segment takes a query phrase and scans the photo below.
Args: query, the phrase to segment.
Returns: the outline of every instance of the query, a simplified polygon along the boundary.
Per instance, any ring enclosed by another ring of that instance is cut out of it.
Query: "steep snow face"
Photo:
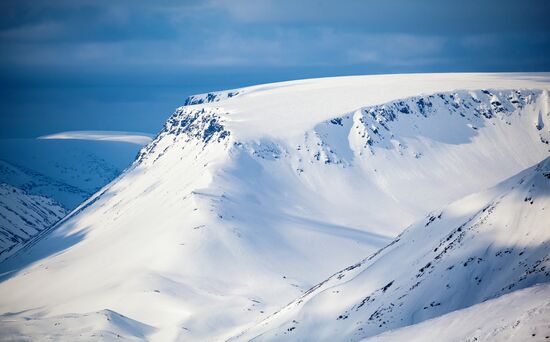
[[[51,199],[40,196],[30,195],[22,190],[0,182],[0,261],[4,259],[37,234],[57,222],[67,213],[65,209]]]
[[[310,290],[302,297],[240,336],[235,340],[358,340],[393,329],[413,324],[479,303],[538,283],[550,281],[550,157],[546,160],[487,191],[467,197],[429,216],[408,229],[385,248],[359,263],[344,269]],[[544,325],[542,333],[548,335],[550,326]],[[545,315],[547,308],[535,314]],[[510,312],[509,320],[518,319]]]
[[[550,338],[550,323],[548,319],[550,315],[550,284],[541,284],[525,289],[516,291],[488,301],[429,320],[419,324],[410,326],[365,339],[364,342],[403,341],[499,341],[542,341]]]
[[[283,306],[338,269],[349,265],[389,243],[402,229],[434,209],[470,193],[484,189],[544,159],[548,154],[548,130],[539,126],[539,113],[544,127],[548,127],[548,80],[546,75],[404,75],[310,80],[260,86],[193,97],[168,120],[162,132],[140,153],[132,168],[76,209],[53,232],[32,241],[29,246],[0,265],[4,280],[0,284],[0,310],[2,323],[14,319],[10,312],[24,312],[37,325],[53,316],[69,313],[83,314],[108,309],[156,329],[147,333],[147,338],[161,340],[223,340],[234,335]]]

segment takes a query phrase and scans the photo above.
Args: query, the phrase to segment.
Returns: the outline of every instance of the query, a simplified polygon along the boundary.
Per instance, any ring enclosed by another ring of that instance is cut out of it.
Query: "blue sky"
[[[0,5],[0,138],[27,138],[67,130],[107,130],[157,132],[168,115],[191,94],[261,83],[309,77],[362,74],[464,71],[550,71],[550,0],[469,0],[453,1],[435,0],[336,1],[314,0],[255,0],[153,1],[131,0],[110,1],[84,0],[27,1],[3,0]]]

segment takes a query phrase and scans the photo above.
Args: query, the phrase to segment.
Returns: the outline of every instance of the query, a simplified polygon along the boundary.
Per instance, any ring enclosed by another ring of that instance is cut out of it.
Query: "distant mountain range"
[[[136,142],[136,135],[130,135],[130,143],[122,140],[125,136],[120,132],[115,135],[97,131],[92,135],[81,132],[78,136],[69,133],[46,137],[49,139],[12,139],[0,140],[0,185],[3,191],[0,199],[3,211],[0,215],[0,225],[2,232],[0,239],[0,261],[12,254],[33,236],[50,227],[70,211],[118,176],[133,160],[147,137],[143,136]],[[98,138],[111,139],[114,137],[120,140],[111,141]]]

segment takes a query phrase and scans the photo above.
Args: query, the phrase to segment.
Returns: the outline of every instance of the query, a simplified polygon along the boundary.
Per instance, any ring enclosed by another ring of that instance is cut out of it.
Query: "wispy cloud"
[[[371,65],[375,63],[389,67],[414,66],[415,61],[425,66],[434,61],[433,69],[438,70],[440,60],[459,68],[466,60],[470,65],[479,62],[471,56],[476,48],[484,59],[491,59],[491,51],[518,49],[507,45],[506,36],[521,35],[524,45],[530,45],[532,55],[541,55],[542,49],[549,50],[548,41],[535,40],[536,34],[549,36],[550,23],[544,15],[550,8],[549,1],[529,0],[527,5],[516,0],[456,1],[423,0],[419,1],[397,0],[388,1],[350,0],[336,2],[325,0],[261,0],[157,1],[153,3],[144,0],[108,2],[99,2],[90,0],[41,2],[7,0],[0,6],[2,21],[0,28],[0,65],[55,67],[67,65],[87,67],[122,66],[207,67],[260,66]],[[521,64],[521,60],[511,59],[509,63]],[[454,44],[447,41],[464,42]]]
[[[80,140],[103,141],[123,142],[141,145],[145,145],[151,141],[153,136],[151,134],[131,132],[113,131],[67,131],[41,136],[36,139],[53,140]]]

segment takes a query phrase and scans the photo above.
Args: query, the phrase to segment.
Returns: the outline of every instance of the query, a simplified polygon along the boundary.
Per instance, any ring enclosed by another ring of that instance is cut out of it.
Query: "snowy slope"
[[[30,195],[22,190],[4,183],[0,183],[0,261],[4,259],[21,245],[28,241],[35,235],[54,224],[66,215],[67,211],[57,203],[50,199],[42,196]]]
[[[550,323],[548,319],[550,315],[550,284],[540,284],[526,289],[515,291],[497,298],[414,325],[365,339],[364,342],[403,341],[517,341],[541,341],[550,339]]]
[[[376,335],[385,331],[413,324],[457,310],[542,282],[550,282],[550,158],[487,191],[464,198],[422,220],[408,229],[385,248],[359,263],[344,269],[310,290],[305,295],[255,327],[238,336],[236,340],[354,340]],[[501,314],[509,321],[516,321],[516,311]],[[550,335],[550,325],[543,325],[538,333]],[[547,313],[547,309],[536,312],[539,322]],[[431,329],[426,322],[425,329]]]
[[[12,315],[3,322],[0,332],[0,339],[3,341],[20,341],[24,340],[43,341],[47,340],[56,341],[62,340],[67,341],[141,341],[145,339],[147,335],[154,332],[154,328],[140,323],[109,310],[104,310],[96,312],[81,314],[67,314],[60,316],[56,316],[41,320],[36,320],[31,317],[23,317]]]
[[[36,328],[53,317],[110,310],[153,328],[146,337],[155,340],[224,340],[252,326],[334,272],[380,249],[410,224],[424,217],[426,213],[474,192],[486,189],[548,157],[549,144],[548,74],[439,74],[350,77],[286,82],[194,96],[170,118],[157,138],[141,151],[132,168],[80,206],[54,230],[34,241],[20,253],[0,264],[3,277],[0,287],[0,327],[14,321],[13,311],[33,318],[28,324]],[[22,333],[30,327],[10,323],[10,328]]]

